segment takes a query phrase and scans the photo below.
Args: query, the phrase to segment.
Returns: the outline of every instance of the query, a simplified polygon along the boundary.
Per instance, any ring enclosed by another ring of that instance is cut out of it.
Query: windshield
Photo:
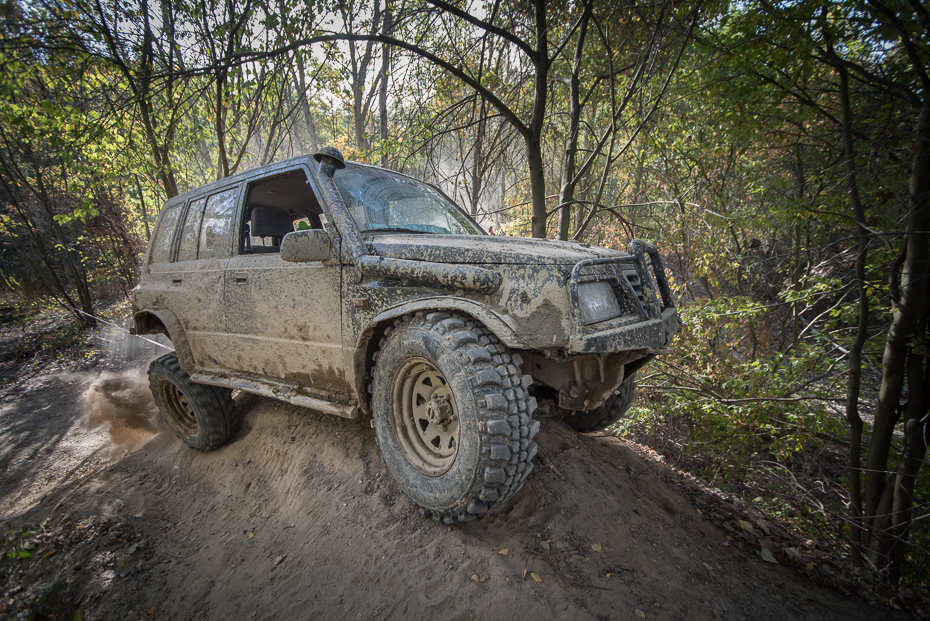
[[[453,203],[433,188],[409,178],[380,169],[348,164],[346,168],[335,173],[334,180],[342,197],[362,233],[397,232],[468,235],[484,235],[483,231],[473,222]]]

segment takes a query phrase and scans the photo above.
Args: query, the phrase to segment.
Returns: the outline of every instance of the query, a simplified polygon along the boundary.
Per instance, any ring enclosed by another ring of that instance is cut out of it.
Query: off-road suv
[[[177,351],[151,363],[149,383],[162,414],[181,440],[199,451],[219,447],[236,432],[240,416],[232,405],[232,389],[251,392],[347,418],[370,415],[384,461],[401,488],[423,511],[449,523],[477,517],[514,495],[532,469],[538,425],[532,415],[558,415],[580,432],[608,427],[626,411],[634,393],[636,371],[667,346],[680,325],[660,256],[653,245],[633,240],[629,254],[575,243],[489,235],[437,188],[383,169],[344,161],[338,150],[327,147],[312,157],[296,158],[233,176],[169,200],[162,210],[132,300],[137,334],[166,333]]]

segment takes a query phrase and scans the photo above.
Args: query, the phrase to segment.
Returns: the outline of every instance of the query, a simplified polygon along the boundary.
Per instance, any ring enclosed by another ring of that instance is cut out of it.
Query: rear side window
[[[197,260],[198,241],[206,202],[206,198],[201,198],[190,203],[181,233],[181,239],[177,259],[178,261]]]
[[[203,216],[200,233],[199,254],[199,259],[212,258],[224,258],[230,256],[230,240],[233,218],[237,205],[236,200],[239,188],[233,188],[226,191],[213,195],[208,198]]]
[[[177,204],[167,208],[163,211],[159,226],[152,243],[152,248],[150,262],[155,263],[170,261],[171,255],[173,236],[180,214],[182,205]]]

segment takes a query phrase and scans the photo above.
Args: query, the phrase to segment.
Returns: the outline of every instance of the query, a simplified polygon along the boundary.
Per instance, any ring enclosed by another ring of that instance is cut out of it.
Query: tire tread
[[[193,448],[202,451],[210,451],[226,443],[238,429],[241,424],[241,414],[234,405],[230,389],[192,382],[188,373],[180,366],[176,353],[168,353],[151,362],[148,372],[150,386],[155,402],[165,419],[180,439]],[[206,436],[191,438],[186,436],[175,427],[164,413],[166,408],[161,402],[158,382],[170,381],[180,388],[197,414],[198,428],[203,428],[206,432]]]
[[[523,374],[517,366],[523,359],[517,354],[511,354],[492,332],[471,317],[458,313],[436,312],[419,312],[398,319],[393,326],[396,331],[408,326],[418,326],[441,335],[452,350],[463,350],[459,356],[472,367],[472,384],[480,409],[478,431],[481,436],[480,445],[485,448],[478,457],[477,476],[465,498],[446,510],[438,510],[421,507],[421,513],[447,523],[472,520],[507,501],[522,487],[533,466],[531,462],[538,449],[533,439],[539,429],[539,423],[531,417],[537,401],[529,396],[527,390],[532,384],[532,377]],[[381,340],[378,351],[384,350],[392,329]]]

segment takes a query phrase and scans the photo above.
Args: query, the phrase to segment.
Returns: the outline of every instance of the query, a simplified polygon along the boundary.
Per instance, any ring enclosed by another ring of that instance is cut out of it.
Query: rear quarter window
[[[198,242],[206,199],[200,199],[191,202],[186,216],[184,225],[181,231],[181,237],[177,260],[182,261],[193,260],[197,259]]]
[[[171,260],[172,243],[174,238],[174,233],[181,211],[182,204],[177,204],[164,209],[152,242],[152,248],[150,258],[151,263],[167,262]]]
[[[230,255],[232,223],[237,204],[238,188],[232,189],[210,196],[207,202],[200,230],[199,258],[224,258]]]

